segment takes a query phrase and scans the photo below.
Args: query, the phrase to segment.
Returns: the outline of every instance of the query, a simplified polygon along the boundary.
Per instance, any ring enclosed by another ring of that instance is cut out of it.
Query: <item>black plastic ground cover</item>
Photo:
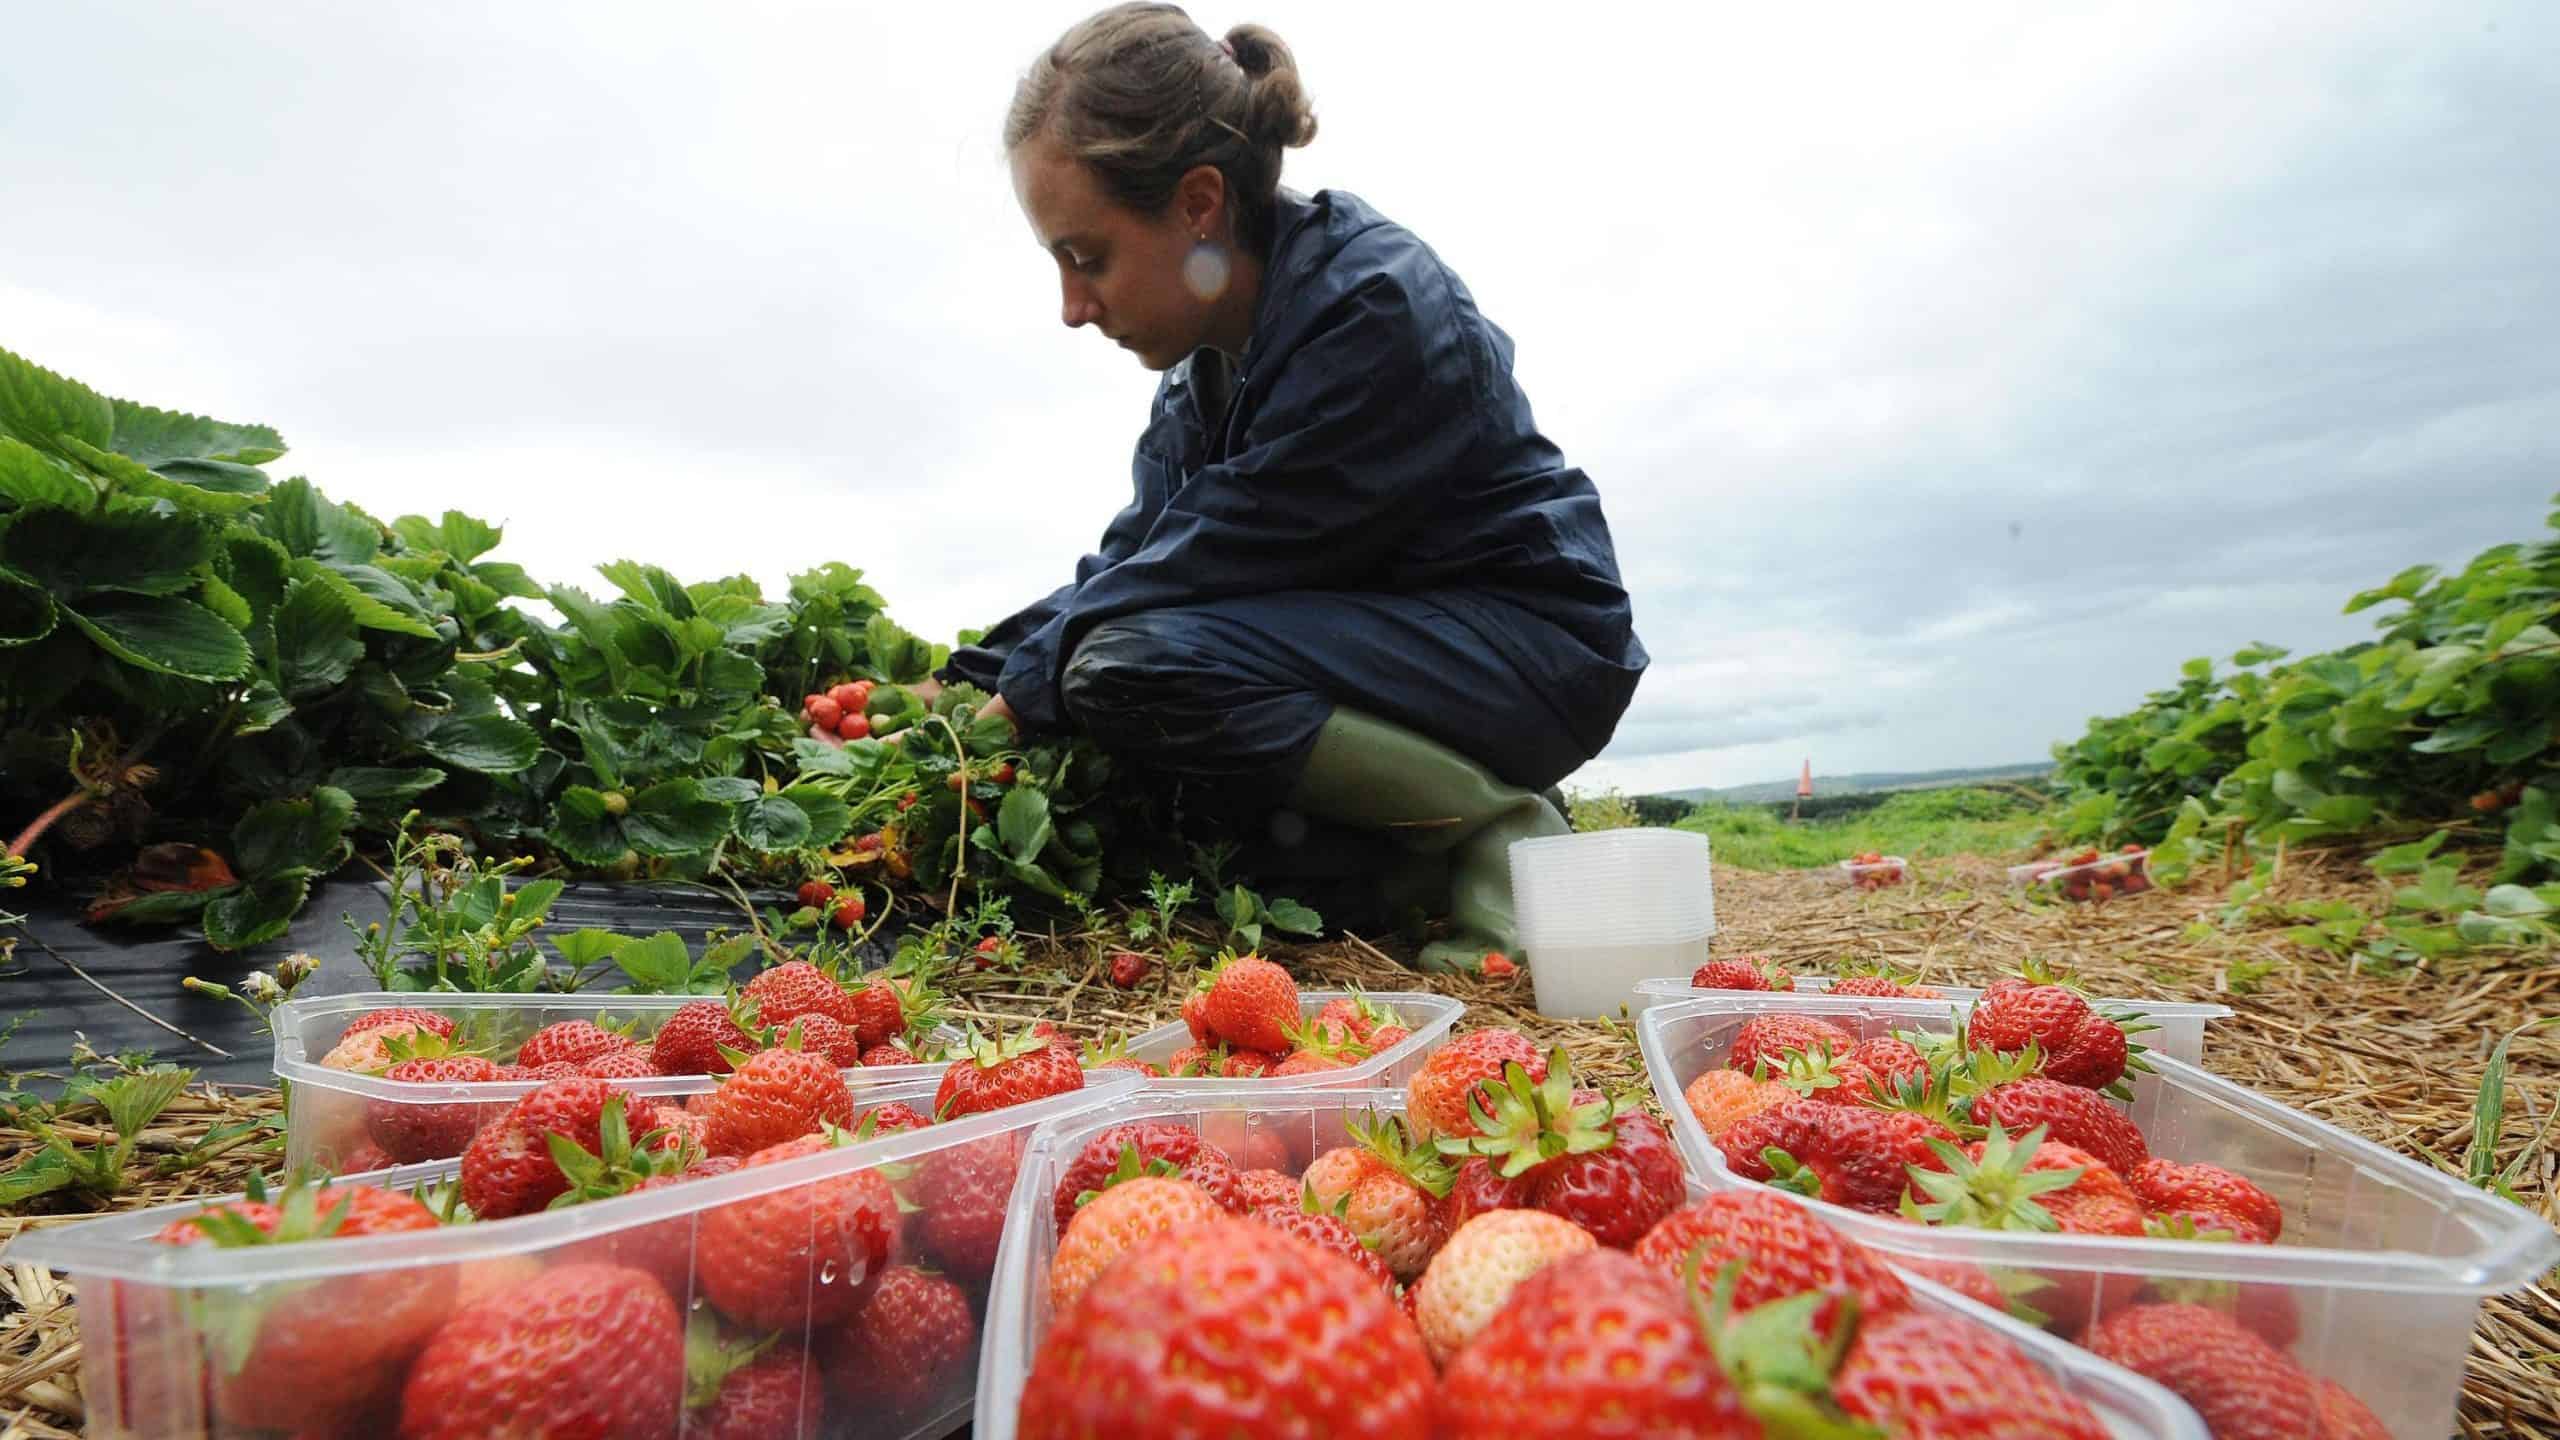
[[[359,927],[387,914],[388,886],[359,873],[322,882],[281,940],[233,954],[217,951],[186,930],[87,925],[77,902],[66,897],[11,895],[12,908],[29,914],[11,970],[0,974],[0,1025],[19,1025],[0,1060],[5,1069],[60,1070],[80,1037],[101,1054],[135,1051],[198,1069],[204,1079],[243,1084],[272,1083],[272,1044],[245,1006],[185,989],[188,975],[230,985],[298,950],[320,957],[321,966],[296,993],[315,997],[373,989],[374,977],[356,958],[356,937],[345,922],[351,916]],[[567,886],[549,912],[548,934],[595,928],[639,936],[672,930],[697,950],[713,930],[743,930],[745,919],[734,900],[716,891],[583,882]],[[759,906],[792,906],[788,896],[751,895]],[[613,988],[619,977],[607,973],[588,988]],[[877,945],[864,958],[875,966],[887,957]]]

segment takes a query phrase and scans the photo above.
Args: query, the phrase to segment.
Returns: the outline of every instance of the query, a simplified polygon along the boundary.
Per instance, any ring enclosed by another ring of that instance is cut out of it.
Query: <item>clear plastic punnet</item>
[[[2092,997],[2091,1004],[2108,1015],[2134,1014],[2157,1028],[2140,1032],[2132,1038],[2150,1051],[2201,1064],[2209,1022],[2231,1018],[2229,1006],[2205,1002],[2178,1002]],[[1941,993],[1939,999],[1900,999],[1869,997],[1835,997],[1839,1001],[1913,1008],[1898,1013],[1947,1015],[1951,1006],[1959,1011],[1977,1001],[1982,991],[1970,987],[1931,985]],[[1721,992],[1693,988],[1686,977],[1667,976],[1644,980],[1636,988],[1640,1004],[1645,1007],[1720,994],[1759,994],[1772,992]],[[1827,976],[1793,976],[1794,991],[1778,993],[1802,998],[1832,1000],[1827,992],[1835,982]]]
[[[2269,1192],[2284,1210],[2280,1240],[2272,1245],[1932,1227],[1806,1199],[1833,1226],[1895,1259],[1968,1263],[2021,1286],[2026,1304],[2051,1295],[2097,1324],[2125,1306],[2173,1299],[2215,1306],[2291,1355],[2312,1375],[2340,1384],[2406,1440],[2451,1434],[2472,1335],[2483,1298],[2523,1288],[2560,1259],[2560,1235],[2534,1215],[2431,1168],[2176,1059],[2159,1054],[2152,1074],[2130,1076],[2135,1099],[2127,1109],[2156,1157],[2224,1166]],[[1742,1024],[1764,1014],[1817,1014],[1864,1038],[1896,1030],[1949,1031],[1950,1012],[1912,1013],[1909,1002],[1729,993],[1658,1005],[1639,1017],[1639,1041],[1652,1084],[1692,1172],[1713,1188],[1756,1184],[1734,1174],[1683,1098],[1700,1073],[1721,1067]]]
[[[1844,860],[1820,873],[1831,883],[1860,890],[1877,890],[1905,884],[1909,878],[1909,863],[1906,857],[1887,855],[1876,861],[1861,863],[1854,860]]]
[[[1101,1071],[1079,1092],[648,1191],[520,1216],[409,1232],[237,1248],[153,1243],[163,1228],[203,1211],[199,1200],[20,1234],[4,1258],[67,1273],[76,1294],[89,1436],[122,1440],[267,1440],[280,1436],[533,1434],[490,1399],[507,1371],[609,1325],[613,1349],[538,1386],[549,1434],[664,1437],[706,1432],[713,1411],[687,1402],[685,1329],[732,1348],[731,1363],[764,1364],[783,1416],[754,1431],[773,1440],[926,1440],[966,1423],[1006,1206],[1029,1134],[1040,1124],[1111,1104],[1136,1089],[1131,1076]],[[402,1189],[448,1183],[459,1165],[447,1160],[359,1177]],[[930,1109],[931,1085],[887,1086],[864,1099]]]
[[[1293,1091],[1269,1096],[1150,1091],[1043,1125],[1032,1137],[1015,1191],[988,1309],[972,1434],[979,1440],[1012,1440],[1017,1432],[1019,1402],[1050,1318],[1045,1277],[1059,1238],[1053,1210],[1055,1191],[1067,1167],[1094,1136],[1112,1126],[1139,1120],[1169,1121],[1193,1129],[1231,1154],[1285,1155],[1293,1174],[1324,1149],[1350,1142],[1349,1122],[1369,1113],[1400,1114],[1405,1100],[1401,1090]],[[2010,1338],[2095,1412],[2121,1440],[2208,1440],[2192,1410],[2162,1388],[2034,1329],[1966,1301],[1918,1277],[1910,1277],[1918,1303],[1964,1315]],[[1692,1196],[1703,1191],[1692,1178]]]
[[[501,1111],[537,1087],[539,1082],[407,1083],[321,1065],[350,1022],[371,1011],[395,1007],[419,1008],[453,1019],[459,1037],[495,1048],[501,1061],[536,1030],[560,1021],[584,1019],[622,1029],[645,1041],[680,1007],[707,997],[678,995],[644,996],[360,992],[288,1001],[273,1011],[274,1073],[284,1084],[288,1166],[345,1170],[361,1158],[376,1132],[412,1137],[442,1128],[401,1123],[403,1119],[446,1107],[466,1104]],[[856,1067],[843,1072],[857,1099],[876,1088],[938,1079],[945,1066],[934,1064]],[[703,1076],[663,1076],[616,1082],[637,1095],[689,1094],[707,1087]],[[390,1160],[415,1162],[449,1157],[393,1153]]]
[[[1361,998],[1392,1011],[1413,1032],[1403,1041],[1346,1068],[1293,1075],[1244,1078],[1172,1077],[1148,1080],[1149,1089],[1212,1093],[1262,1093],[1278,1090],[1401,1087],[1444,1040],[1467,1006],[1447,996],[1426,992],[1361,992]],[[1186,1024],[1176,1021],[1141,1033],[1128,1042],[1132,1057],[1162,1066],[1194,1040]],[[1300,991],[1301,1019],[1311,1019],[1333,1000],[1352,998],[1354,991]]]
[[[2147,868],[2149,850],[2137,847],[2112,853],[2099,852],[2092,858],[2075,864],[2067,860],[2044,859],[2008,867],[2006,874],[2011,884],[2035,894],[2086,903],[2142,893],[2157,888]]]

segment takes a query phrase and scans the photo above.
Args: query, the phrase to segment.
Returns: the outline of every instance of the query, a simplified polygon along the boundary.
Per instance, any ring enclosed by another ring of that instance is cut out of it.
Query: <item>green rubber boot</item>
[[[1290,808],[1337,823],[1385,830],[1408,851],[1446,856],[1451,935],[1425,945],[1417,962],[1426,971],[1476,971],[1485,952],[1500,951],[1519,961],[1507,847],[1519,839],[1568,833],[1570,827],[1555,807],[1539,794],[1505,784],[1480,764],[1424,736],[1363,712],[1337,706],[1320,733],[1289,801]]]

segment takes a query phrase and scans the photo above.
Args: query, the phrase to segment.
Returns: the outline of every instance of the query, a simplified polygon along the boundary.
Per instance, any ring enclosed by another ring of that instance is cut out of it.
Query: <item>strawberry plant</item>
[[[2358,836],[2379,828],[2443,828],[2498,843],[2495,883],[2560,875],[2560,818],[2552,799],[2560,773],[2560,630],[2560,540],[2492,546],[2455,574],[2417,565],[2348,600],[2348,613],[2387,606],[2375,640],[2291,661],[2281,648],[2255,644],[2233,655],[2227,672],[2205,659],[2189,661],[2176,688],[2155,692],[2132,713],[2093,720],[2082,738],[2055,748],[2065,832],[2088,841],[2153,843],[2152,865],[2174,878],[2215,835],[2236,834],[2267,843]]]

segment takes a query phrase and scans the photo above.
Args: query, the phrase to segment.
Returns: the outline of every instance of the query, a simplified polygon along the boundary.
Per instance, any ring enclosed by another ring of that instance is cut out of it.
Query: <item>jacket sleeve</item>
[[[1465,466],[1481,429],[1475,415],[1485,390],[1474,358],[1441,305],[1417,304],[1411,288],[1392,270],[1370,274],[1326,308],[1284,357],[1231,459],[1204,467],[1171,496],[1131,554],[1080,584],[1033,640],[1015,647],[1003,667],[999,686],[1018,716],[1035,729],[1066,729],[1059,689],[1065,662],[1092,627],[1120,616],[1236,595],[1302,589],[1375,589],[1389,555]]]

